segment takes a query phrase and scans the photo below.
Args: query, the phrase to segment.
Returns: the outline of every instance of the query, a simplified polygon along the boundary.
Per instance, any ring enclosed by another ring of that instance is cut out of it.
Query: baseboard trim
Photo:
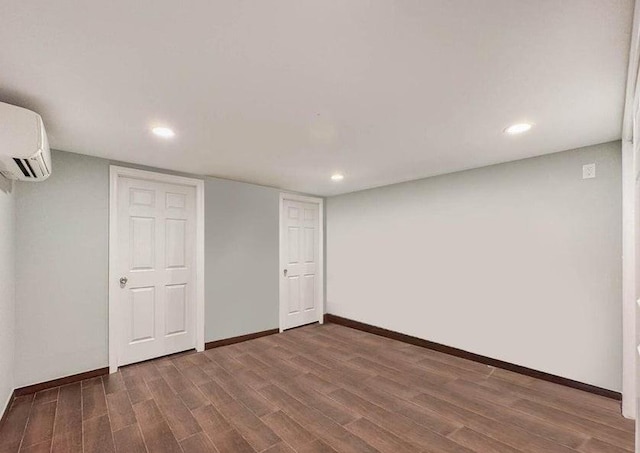
[[[205,349],[207,350],[219,347],[238,343],[262,337],[279,333],[279,329],[275,328],[277,329],[272,329],[234,337],[208,342],[205,345]]]
[[[473,353],[460,349],[379,327],[331,314],[324,314],[324,322],[337,324],[377,335],[410,344],[422,347],[499,368],[524,375],[573,388],[620,401],[622,397],[621,393],[559,376]]]
[[[101,368],[81,373],[56,379],[23,387],[16,389],[14,392],[15,397],[31,394],[44,390],[77,382],[87,379],[104,375],[109,374],[109,367]]]
[[[106,367],[69,376],[27,386],[15,389],[12,398],[35,393],[52,388],[77,382],[99,376],[109,374],[109,368]],[[205,343],[205,349],[210,349],[222,346],[229,345],[273,334],[280,333],[278,328],[239,336]]]

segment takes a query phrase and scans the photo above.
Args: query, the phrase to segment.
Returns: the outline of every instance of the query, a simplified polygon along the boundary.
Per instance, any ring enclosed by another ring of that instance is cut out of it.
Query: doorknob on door
[[[285,270],[284,268],[283,273],[286,278],[288,270],[286,269]]]
[[[128,281],[128,278],[126,277],[121,277],[119,281],[122,288],[124,288]]]

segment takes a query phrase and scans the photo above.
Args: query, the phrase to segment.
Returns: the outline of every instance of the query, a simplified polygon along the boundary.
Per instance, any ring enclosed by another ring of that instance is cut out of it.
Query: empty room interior
[[[408,0],[122,1],[0,1],[0,453],[639,453],[640,301],[640,7],[634,0]]]

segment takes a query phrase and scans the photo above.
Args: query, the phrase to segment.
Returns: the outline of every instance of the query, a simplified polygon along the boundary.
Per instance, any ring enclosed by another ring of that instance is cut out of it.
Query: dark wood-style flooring
[[[349,452],[552,453],[620,453],[633,451],[633,422],[621,418],[619,402],[333,324],[310,326],[200,353],[187,353],[122,368],[121,372],[17,398],[0,433],[0,453],[27,452],[92,452],[277,453]]]

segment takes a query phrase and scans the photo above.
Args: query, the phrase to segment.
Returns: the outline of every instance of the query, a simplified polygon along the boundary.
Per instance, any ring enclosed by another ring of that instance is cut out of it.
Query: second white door
[[[120,288],[117,300],[120,315],[118,320],[119,344],[118,365],[124,365],[194,348],[196,340],[195,328],[196,290],[195,286],[196,204],[195,187],[122,177],[119,182],[117,216],[118,260]]]
[[[320,251],[320,204],[287,199],[282,200],[282,237],[281,250],[283,267],[281,277],[285,283],[281,287],[281,329],[287,329],[319,321],[321,316],[322,273]]]

